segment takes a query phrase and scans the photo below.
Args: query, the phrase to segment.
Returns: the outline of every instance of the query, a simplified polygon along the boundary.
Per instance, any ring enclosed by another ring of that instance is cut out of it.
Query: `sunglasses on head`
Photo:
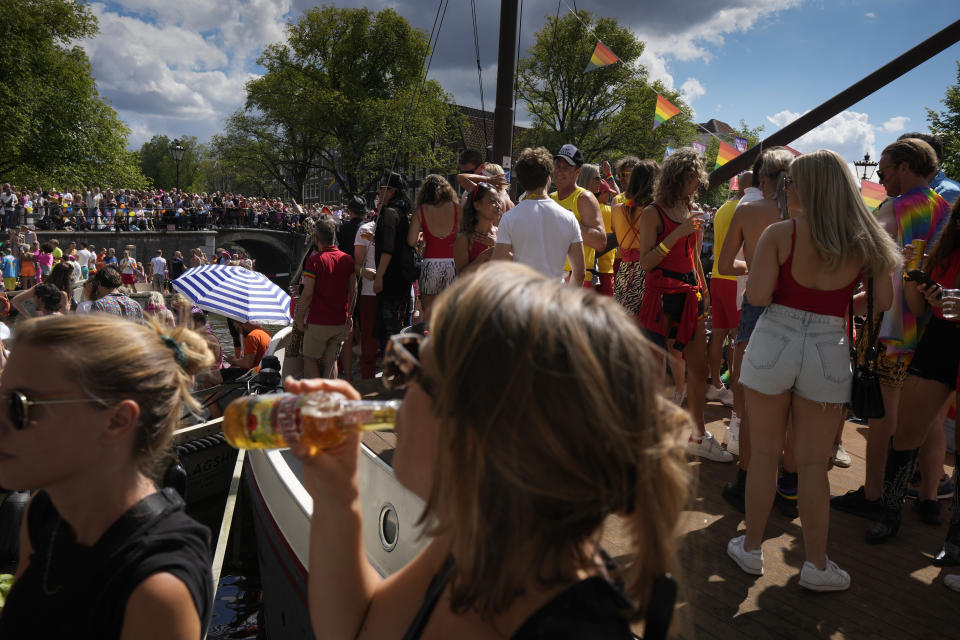
[[[7,407],[7,415],[14,429],[19,431],[25,429],[30,422],[30,406],[77,403],[98,403],[105,407],[108,406],[103,400],[89,397],[79,398],[30,400],[24,392],[17,390],[13,390],[6,393],[5,403]]]
[[[420,347],[426,336],[411,333],[392,335],[387,342],[383,362],[383,373],[382,378],[385,388],[392,390],[406,390],[412,381],[417,381],[428,395],[433,396],[433,385],[423,375],[419,355]]]
[[[492,191],[496,191],[495,187],[489,183],[485,182],[478,182],[475,186],[473,193],[473,200],[475,201],[481,196],[483,191],[489,190]]]

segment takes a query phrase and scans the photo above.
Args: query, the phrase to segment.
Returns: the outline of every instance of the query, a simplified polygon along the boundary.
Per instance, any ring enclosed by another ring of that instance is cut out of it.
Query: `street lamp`
[[[869,180],[873,175],[874,171],[878,165],[879,162],[871,161],[869,154],[865,154],[863,160],[853,162],[858,172],[862,171],[862,175],[858,176],[862,180]]]
[[[180,189],[180,171],[179,167],[184,155],[185,149],[178,140],[175,140],[173,145],[170,150],[172,157],[176,164],[176,186],[178,193]]]

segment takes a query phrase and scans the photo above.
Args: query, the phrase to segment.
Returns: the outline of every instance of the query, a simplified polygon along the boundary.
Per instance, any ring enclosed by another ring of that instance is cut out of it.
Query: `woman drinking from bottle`
[[[351,435],[341,447],[312,454],[301,448],[305,484],[313,499],[308,600],[317,637],[374,639],[405,638],[632,638],[628,622],[644,607],[649,637],[665,630],[662,607],[646,607],[665,573],[675,570],[676,524],[690,484],[682,437],[689,424],[686,414],[657,396],[653,357],[634,320],[612,300],[546,278],[521,265],[497,262],[457,282],[437,298],[429,337],[401,334],[391,338],[383,376],[392,387],[408,390],[397,417],[394,469],[400,482],[427,502],[423,516],[430,542],[407,566],[383,581],[367,563],[362,542],[358,474],[359,436]],[[621,514],[633,533],[635,557],[623,568],[612,565],[599,544],[602,524],[610,514]],[[295,391],[330,390],[360,398],[345,381],[309,380],[286,385]]]

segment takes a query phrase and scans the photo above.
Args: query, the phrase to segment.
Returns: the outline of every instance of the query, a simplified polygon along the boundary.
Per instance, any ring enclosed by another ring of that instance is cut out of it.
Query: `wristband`
[[[658,246],[658,249],[663,252],[663,256],[670,252],[670,248],[667,247],[664,242],[660,242]]]
[[[607,180],[608,181],[613,179],[615,177],[611,174],[606,176],[605,175],[605,180]]]

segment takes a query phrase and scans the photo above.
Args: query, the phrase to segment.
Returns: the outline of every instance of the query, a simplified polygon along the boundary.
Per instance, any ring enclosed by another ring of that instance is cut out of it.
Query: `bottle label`
[[[283,394],[275,404],[273,431],[282,435],[289,447],[300,441],[302,435],[301,420],[301,396]]]

